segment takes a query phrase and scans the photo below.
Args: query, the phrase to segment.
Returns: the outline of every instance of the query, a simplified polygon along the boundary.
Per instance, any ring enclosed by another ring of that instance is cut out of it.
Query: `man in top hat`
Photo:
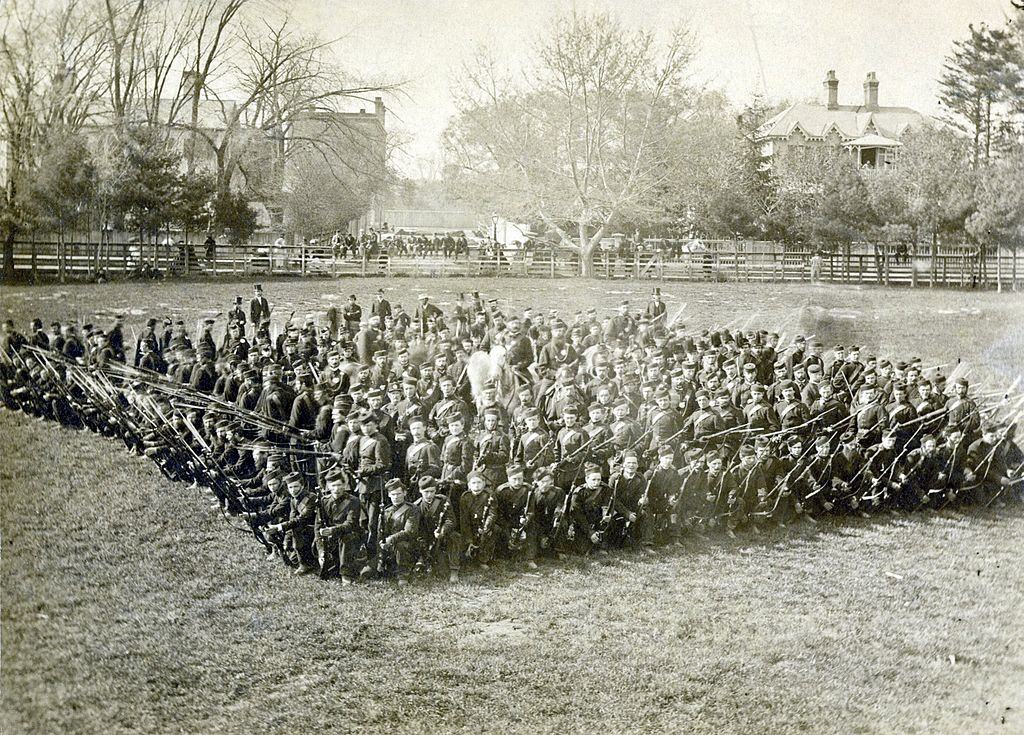
[[[271,308],[268,301],[264,295],[261,284],[254,284],[252,297],[250,301],[250,319],[253,325],[255,331],[259,331],[260,326],[270,321]]]
[[[392,316],[392,308],[390,303],[385,297],[384,291],[381,287],[377,292],[375,300],[371,306],[371,314],[378,317],[383,323],[386,318]]]
[[[246,320],[246,315],[242,303],[242,296],[236,294],[233,307],[228,312],[227,316],[228,324],[235,324],[239,325],[239,332],[244,335]]]
[[[342,310],[343,316],[343,320],[350,336],[354,336],[359,330],[360,324],[362,320],[362,308],[358,303],[357,298],[355,294],[350,294]]]
[[[149,344],[152,352],[160,352],[160,343],[156,333],[157,320],[154,318],[148,318],[144,329],[137,339],[135,348],[134,361],[135,367],[139,367],[143,354],[143,344]]]
[[[650,300],[645,311],[645,315],[654,326],[663,326],[667,317],[666,310],[666,306],[662,299],[660,287],[655,287]]]

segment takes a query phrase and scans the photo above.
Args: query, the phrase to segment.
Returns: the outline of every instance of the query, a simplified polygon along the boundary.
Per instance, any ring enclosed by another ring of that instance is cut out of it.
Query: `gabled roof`
[[[869,134],[843,144],[847,147],[869,148],[878,147],[898,147],[904,145],[897,140],[874,134]]]
[[[872,132],[884,137],[898,139],[908,127],[916,125],[931,125],[931,119],[908,107],[880,107],[874,111],[862,106],[840,105],[833,109],[819,103],[797,103],[771,118],[758,129],[757,136],[761,139],[785,139],[798,128],[811,137],[824,137],[833,126],[844,139],[851,140]]]

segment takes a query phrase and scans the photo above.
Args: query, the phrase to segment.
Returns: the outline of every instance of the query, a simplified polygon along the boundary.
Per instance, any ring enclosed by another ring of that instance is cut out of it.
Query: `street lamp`
[[[496,244],[497,242],[497,230],[498,216],[496,213],[492,215],[493,235],[493,239]]]

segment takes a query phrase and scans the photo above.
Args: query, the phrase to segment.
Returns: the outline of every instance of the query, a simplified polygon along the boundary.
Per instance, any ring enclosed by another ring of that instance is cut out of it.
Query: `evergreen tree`
[[[954,50],[946,59],[940,81],[940,102],[945,108],[947,121],[973,138],[972,164],[975,169],[990,158],[994,150],[1005,146],[1014,134],[1013,119],[1019,116],[1024,94],[1024,57],[1021,52],[1021,36],[1011,28],[991,29],[984,25],[977,27],[970,25],[968,38],[954,42]]]

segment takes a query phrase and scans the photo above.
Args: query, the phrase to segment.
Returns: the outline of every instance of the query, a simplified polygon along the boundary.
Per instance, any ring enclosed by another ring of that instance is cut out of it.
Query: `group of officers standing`
[[[403,585],[416,571],[457,579],[465,564],[486,568],[497,557],[535,568],[538,558],[680,542],[691,532],[758,533],[760,529],[836,515],[984,506],[1020,498],[1023,456],[1013,437],[1021,403],[1015,395],[972,394],[969,380],[913,360],[891,361],[863,353],[858,346],[835,345],[827,356],[822,343],[798,336],[785,346],[767,330],[689,329],[669,318],[658,289],[639,313],[624,301],[612,315],[581,310],[569,324],[552,311],[504,313],[495,300],[463,295],[447,314],[422,294],[412,314],[389,302],[381,290],[365,311],[353,295],[343,310],[288,323],[273,335],[270,303],[258,284],[246,310],[240,296],[228,311],[224,337],[214,339],[215,319],[205,319],[191,336],[182,320],[150,320],[129,351],[120,316],[109,330],[53,322],[49,334],[38,319],[24,335],[7,321],[0,337],[0,396],[7,408],[119,438],[130,451],[151,457],[168,477],[207,487],[221,513],[242,519],[269,554],[304,572],[351,582],[369,577],[395,578]]]

